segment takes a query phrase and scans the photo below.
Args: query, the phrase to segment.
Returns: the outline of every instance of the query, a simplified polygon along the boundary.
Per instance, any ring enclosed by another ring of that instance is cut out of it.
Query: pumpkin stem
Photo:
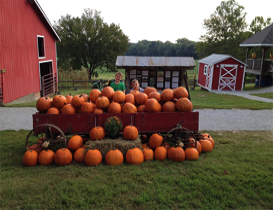
[[[60,149],[63,151],[64,151],[67,149],[65,148]]]

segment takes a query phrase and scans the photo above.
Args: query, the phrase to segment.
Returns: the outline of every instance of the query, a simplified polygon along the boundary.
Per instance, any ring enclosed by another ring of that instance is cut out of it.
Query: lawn
[[[273,99],[273,93],[262,93],[258,94],[251,94],[251,95],[265,98]]]
[[[203,131],[210,133],[215,141],[215,147],[211,153],[202,153],[197,161],[192,162],[188,161],[178,163],[167,160],[161,162],[157,161],[147,162],[137,166],[129,165],[125,162],[119,166],[107,166],[104,162],[96,167],[89,167],[84,164],[73,163],[69,166],[61,167],[55,165],[43,166],[23,167],[22,160],[25,149],[25,141],[28,131],[0,131],[0,149],[1,177],[0,181],[1,197],[0,209],[7,209],[184,209],[271,209],[273,205],[273,182],[272,178],[273,166],[273,151],[272,131],[255,131],[251,132],[241,131],[226,132],[222,131]]]

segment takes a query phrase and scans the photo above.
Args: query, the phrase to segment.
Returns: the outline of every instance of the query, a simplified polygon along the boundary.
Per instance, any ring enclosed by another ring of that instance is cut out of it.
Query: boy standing
[[[136,79],[134,79],[131,83],[131,84],[133,88],[132,87],[131,91],[137,91],[141,93],[145,90],[144,89],[138,86],[140,85],[138,80]]]
[[[109,85],[114,89],[115,93],[117,90],[124,92],[122,93],[125,93],[125,87],[124,83],[121,82],[122,76],[123,76],[122,72],[117,72],[115,75],[115,82],[113,82]]]

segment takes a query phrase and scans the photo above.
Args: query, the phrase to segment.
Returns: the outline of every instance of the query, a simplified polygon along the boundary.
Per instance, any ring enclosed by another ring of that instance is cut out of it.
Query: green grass
[[[59,167],[55,165],[43,166],[23,167],[22,160],[25,149],[25,141],[28,131],[0,131],[0,159],[1,163],[0,180],[1,198],[0,209],[7,209],[271,209],[273,205],[273,182],[272,178],[273,166],[273,144],[271,131],[235,132],[227,132],[203,131],[210,133],[215,141],[215,146],[213,151],[209,153],[202,153],[197,161],[192,162],[188,161],[178,163],[167,160],[161,162],[157,161],[145,162],[137,167],[125,163],[115,167],[103,163],[96,167],[89,167],[84,164],[73,163],[69,166]]]
[[[251,94],[251,95],[265,98],[273,99],[273,93],[262,93],[258,94]]]

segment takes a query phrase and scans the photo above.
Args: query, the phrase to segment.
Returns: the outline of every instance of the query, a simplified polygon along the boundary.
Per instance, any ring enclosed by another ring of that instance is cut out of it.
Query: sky
[[[145,39],[151,41],[160,41],[164,42],[169,41],[175,43],[178,38],[186,38],[193,41],[200,41],[200,36],[206,34],[206,30],[203,26],[204,19],[209,19],[211,14],[212,14],[216,11],[216,7],[219,6],[222,0],[211,0],[207,1],[201,0],[156,0],[140,0],[136,1],[128,0],[38,0],[39,3],[52,25],[54,25],[54,21],[58,21],[62,16],[66,16],[68,14],[74,17],[80,17],[84,11],[85,8],[93,9],[101,12],[101,16],[105,22],[109,24],[113,23],[120,26],[124,34],[128,36],[131,42],[135,43]],[[273,11],[272,13],[273,3],[269,0],[261,0],[257,1],[245,0],[236,0],[237,3],[245,8],[243,12],[246,12],[246,21],[249,26],[251,22],[256,16],[263,16],[265,20],[270,17],[273,22]]]

